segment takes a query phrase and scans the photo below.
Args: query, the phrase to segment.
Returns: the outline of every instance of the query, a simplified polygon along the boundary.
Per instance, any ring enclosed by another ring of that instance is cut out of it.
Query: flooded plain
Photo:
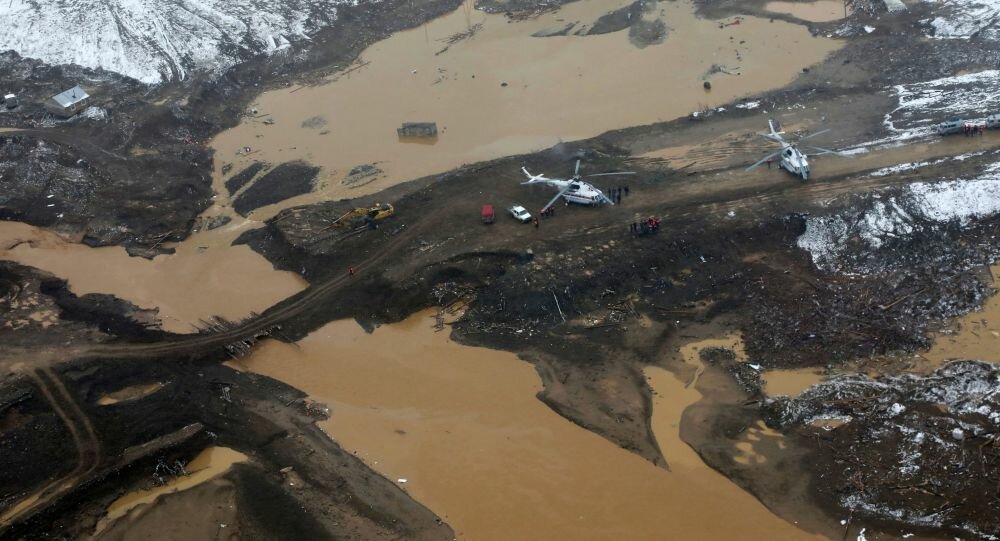
[[[217,176],[223,164],[232,164],[234,173],[258,160],[276,164],[298,158],[322,167],[315,192],[273,206],[278,207],[320,199],[352,197],[376,192],[398,182],[449,170],[462,164],[543,149],[562,141],[585,138],[613,129],[667,120],[789,83],[804,67],[817,63],[840,46],[837,41],[812,36],[804,26],[752,17],[711,20],[696,17],[690,1],[652,3],[642,19],[663,21],[665,32],[664,42],[640,48],[630,42],[628,29],[599,35],[582,35],[604,14],[631,4],[630,0],[582,0],[532,19],[511,23],[504,15],[459,9],[420,28],[396,34],[364,51],[358,65],[318,86],[298,86],[263,93],[253,107],[257,114],[215,138]],[[438,137],[426,140],[398,137],[395,129],[410,121],[437,122]],[[381,172],[360,179],[350,171],[360,165],[374,165]],[[702,87],[705,80],[713,82],[710,92]],[[275,213],[273,208],[261,211],[264,216]]]
[[[329,405],[333,416],[321,425],[335,440],[445,519],[463,539],[650,539],[677,538],[804,539],[812,537],[774,515],[758,501],[706,465],[679,437],[680,416],[686,407],[700,399],[700,393],[665,370],[651,367],[645,374],[656,392],[652,427],[671,470],[660,468],[557,415],[534,396],[542,389],[534,367],[505,352],[462,346],[450,340],[446,332],[435,332],[428,311],[395,325],[384,326],[367,335],[353,320],[330,323],[295,345],[269,341],[243,361],[247,369],[285,381]]]
[[[560,141],[592,136],[611,129],[664,120],[786,84],[805,66],[818,62],[839,46],[836,41],[812,37],[803,26],[751,17],[720,21],[696,18],[690,2],[659,3],[642,18],[663,20],[667,32],[664,42],[639,49],[630,43],[627,29],[600,35],[546,35],[572,22],[574,33],[585,33],[601,16],[631,2],[583,0],[527,21],[510,22],[504,17],[461,8],[418,29],[398,33],[366,49],[355,69],[333,76],[324,84],[266,92],[255,105],[259,116],[219,135],[212,143],[216,151],[214,187],[218,200],[202,217],[226,217],[232,221],[217,229],[198,232],[179,244],[164,244],[177,252],[150,260],[130,256],[120,247],[88,248],[40,229],[16,223],[0,222],[0,258],[40,268],[67,280],[74,294],[103,293],[114,295],[145,309],[158,308],[162,329],[186,334],[214,315],[238,320],[299,292],[307,285],[297,274],[274,270],[271,264],[246,246],[230,246],[241,233],[255,227],[281,209],[299,203],[369,194],[399,182],[486,159],[545,148]],[[249,220],[233,212],[221,169],[228,162],[236,173],[253,161],[277,163],[300,158],[321,167],[317,191],[257,210]],[[399,138],[395,131],[402,121],[436,121],[440,131],[436,140]],[[349,173],[355,166],[370,164],[382,172],[359,180]],[[795,62],[773,62],[795,50]],[[714,82],[710,93],[701,86],[704,79]],[[236,154],[249,145],[251,154]]]
[[[229,246],[242,229],[238,225],[229,230],[223,228],[195,235],[176,246],[176,254],[159,256],[152,260],[131,256],[121,247],[92,248],[68,240],[54,233],[21,223],[0,221],[0,259],[40,268],[68,281],[71,291],[78,295],[93,293],[111,294],[145,309],[158,308],[162,329],[180,333],[194,332],[201,321],[217,316],[236,320],[266,308],[304,289],[306,283],[296,274],[277,270],[265,259],[245,245]]]
[[[994,294],[986,300],[982,309],[968,314],[953,321],[947,330],[935,334],[933,347],[922,355],[934,368],[951,359],[969,359],[1000,363],[1000,295]],[[992,277],[1000,276],[1000,266],[993,266],[990,270]],[[995,282],[992,287],[998,287]]]

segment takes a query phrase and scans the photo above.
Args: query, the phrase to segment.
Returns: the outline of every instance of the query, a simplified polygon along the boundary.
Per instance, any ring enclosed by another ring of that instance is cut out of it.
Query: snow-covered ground
[[[183,78],[191,71],[220,72],[238,62],[242,54],[275,51],[307,37],[335,19],[337,5],[356,4],[358,0],[9,0],[0,4],[0,50],[12,49],[22,55],[54,64],[70,63],[117,72],[147,83],[158,83],[164,79]]]
[[[994,39],[1000,38],[1000,29],[997,24],[1000,20],[1000,0],[931,0],[937,5],[941,6],[936,17],[930,21],[934,39],[962,39],[971,37],[978,33],[983,37]]]
[[[859,240],[869,250],[877,250],[890,239],[904,238],[928,223],[943,223],[955,220],[965,223],[971,219],[989,217],[1000,213],[1000,167],[990,167],[976,177],[930,183],[918,182],[890,192],[871,194],[869,202],[862,207],[852,207],[843,212],[825,216],[810,216],[806,221],[806,230],[797,240],[798,247],[808,251],[817,267],[827,270],[843,270],[849,261],[849,254],[857,251]]]
[[[934,125],[955,116],[968,120],[982,121],[988,115],[1000,112],[1000,71],[996,70],[983,71],[893,87],[898,97],[898,107],[886,115],[885,122],[888,128],[896,133],[915,132],[932,132]]]
[[[972,73],[909,84],[897,85],[890,88],[897,98],[897,106],[885,115],[883,123],[890,135],[852,145],[841,150],[843,154],[851,155],[864,153],[875,147],[886,147],[897,146],[936,135],[936,125],[956,116],[967,122],[982,123],[990,114],[1000,114],[1000,70],[985,70]]]

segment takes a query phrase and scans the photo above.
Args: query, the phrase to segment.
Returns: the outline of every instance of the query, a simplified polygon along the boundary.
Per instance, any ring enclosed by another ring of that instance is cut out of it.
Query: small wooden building
[[[83,110],[89,105],[90,96],[78,85],[52,97],[49,103],[46,104],[48,109],[55,114],[67,118],[71,117]]]

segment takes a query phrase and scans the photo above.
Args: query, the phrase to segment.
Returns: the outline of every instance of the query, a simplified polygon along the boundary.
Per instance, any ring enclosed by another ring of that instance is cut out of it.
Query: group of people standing
[[[979,135],[980,136],[984,135],[985,129],[985,124],[965,124],[963,127],[963,134],[968,137]]]
[[[623,196],[627,196],[629,193],[629,188],[626,184],[625,186],[616,187],[607,189],[606,193],[608,197],[613,203],[617,204],[621,202]]]

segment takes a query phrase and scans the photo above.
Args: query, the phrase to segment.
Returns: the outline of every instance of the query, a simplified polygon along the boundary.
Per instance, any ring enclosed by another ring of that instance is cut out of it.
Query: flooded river
[[[449,340],[447,332],[435,333],[428,312],[366,334],[353,320],[330,323],[295,345],[270,341],[244,360],[249,369],[295,385],[331,407],[332,417],[321,426],[336,440],[445,519],[463,539],[601,539],[801,539],[809,536],[769,512],[762,504],[707,466],[678,436],[682,410],[700,398],[700,393],[663,369],[649,368],[646,374],[656,393],[652,425],[672,471],[660,468],[563,419],[534,397],[542,386],[534,368],[510,353],[462,346]]]
[[[805,67],[818,62],[839,46],[837,41],[811,36],[804,26],[752,17],[711,20],[696,17],[690,1],[648,3],[654,8],[642,17],[661,20],[667,28],[665,41],[639,49],[630,42],[628,29],[601,35],[580,36],[604,14],[630,4],[631,0],[582,0],[527,21],[509,22],[506,17],[461,9],[417,29],[396,34],[366,49],[361,56],[363,66],[316,87],[295,86],[262,94],[254,105],[257,115],[214,139],[217,169],[230,162],[235,173],[254,161],[278,163],[298,158],[323,167],[317,191],[280,205],[373,193],[397,182],[449,170],[462,164],[543,149],[561,141],[590,137],[612,129],[667,120],[787,84]],[[419,145],[419,139],[400,140],[395,130],[406,121],[436,121],[440,135]],[[353,167],[373,163],[383,174],[361,180],[348,176]],[[570,34],[536,38],[568,28]],[[253,150],[248,156],[236,154],[247,145]],[[702,86],[706,78],[714,85],[709,93]],[[449,38],[468,33],[467,37],[449,44]]]

